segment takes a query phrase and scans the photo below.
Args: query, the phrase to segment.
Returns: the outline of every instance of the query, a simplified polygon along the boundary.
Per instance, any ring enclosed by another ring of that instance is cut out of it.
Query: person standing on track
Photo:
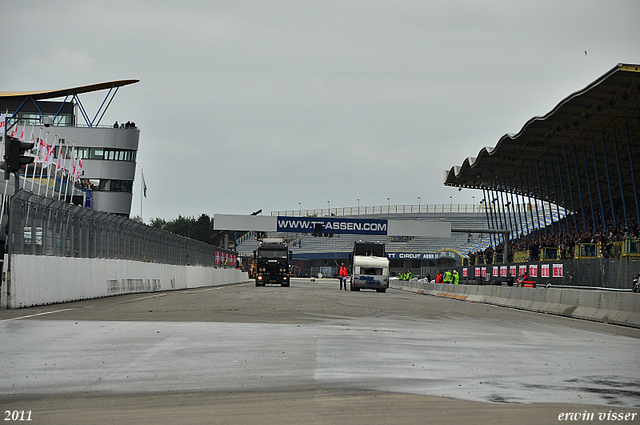
[[[343,262],[339,270],[340,288],[341,291],[344,287],[345,291],[347,289],[346,282],[348,277],[348,273],[347,269],[344,265],[344,263]]]

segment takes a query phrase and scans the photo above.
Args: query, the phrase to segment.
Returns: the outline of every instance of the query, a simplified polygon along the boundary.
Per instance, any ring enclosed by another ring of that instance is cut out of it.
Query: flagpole
[[[141,179],[140,186],[141,184],[140,197],[140,217],[144,223],[143,214],[143,190],[144,192],[143,186],[144,182],[143,169],[141,169]]]
[[[58,191],[58,195],[57,199],[59,202],[62,189],[62,183],[64,175],[64,162],[62,144],[61,144],[59,148],[58,162],[57,162],[55,174],[56,181],[57,181],[57,175],[59,170],[61,170],[61,183]],[[54,182],[54,192],[55,190],[55,184],[56,182]],[[62,167],[61,164],[61,160],[62,162]]]
[[[48,146],[48,142],[47,143],[41,144],[39,144],[38,155],[36,161],[40,160],[41,152],[41,150]],[[39,182],[39,186],[40,186],[42,185],[42,173],[43,169],[41,164],[41,169]],[[47,136],[46,137],[48,141],[48,137],[49,132],[47,132]],[[39,196],[40,192],[40,187],[39,187],[38,194]],[[43,161],[40,163],[42,164],[45,162]],[[45,155],[45,159],[46,161],[46,157]],[[35,160],[34,163],[35,165]]]
[[[5,207],[5,203],[6,195],[8,187],[9,179],[5,179],[5,186],[4,191],[2,195],[2,200],[0,214],[0,228],[3,219]],[[6,142],[6,113],[4,118],[5,122],[5,126],[3,131],[2,132],[2,146],[5,147],[4,153],[5,151],[6,153],[6,147],[4,146]],[[4,166],[8,167],[7,161],[5,158],[5,162]],[[9,236],[10,235],[6,234],[6,240],[9,241]]]
[[[29,141],[33,141],[35,146],[35,140],[33,140],[33,128],[34,126],[32,124],[32,129]],[[39,155],[37,155],[34,161],[34,174],[35,172],[35,167],[38,160]],[[34,180],[36,179],[32,179],[31,192],[33,192]],[[41,127],[40,130],[40,134],[41,136],[42,129]],[[39,144],[38,146],[37,150],[39,153]],[[39,143],[39,139],[38,142]]]
[[[53,163],[53,157],[55,154],[56,145],[58,140],[57,135],[54,135],[54,142],[52,146],[47,150],[47,154],[45,160],[47,171],[47,183],[46,196],[48,196],[48,191],[51,184],[50,182],[51,176],[51,170]],[[53,188],[51,192],[55,192],[55,188]],[[55,180],[54,185],[55,187]],[[55,168],[54,171],[55,174]]]
[[[75,143],[74,141],[73,144],[71,148],[71,153],[68,176],[67,181],[67,186],[65,192],[65,201],[66,203],[66,198],[69,192],[69,182],[71,179],[72,175],[72,171],[75,167],[74,151]],[[71,195],[70,203],[73,203],[71,202],[73,195],[73,189]]]

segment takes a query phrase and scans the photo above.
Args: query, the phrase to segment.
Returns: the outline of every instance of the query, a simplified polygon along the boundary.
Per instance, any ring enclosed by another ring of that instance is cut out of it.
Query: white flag
[[[82,173],[83,166],[81,157],[79,157],[77,161],[77,164],[75,168],[75,175],[74,173],[75,180],[76,182],[80,180],[80,177]]]
[[[75,181],[76,175],[76,163],[75,158],[74,151],[72,148],[71,153],[69,168],[69,173],[74,179]]]
[[[43,168],[49,167],[53,162],[53,159],[55,151],[55,139],[54,142],[52,146],[47,148],[47,150],[45,158],[43,162]]]
[[[59,171],[61,171],[64,176],[64,170],[66,169],[65,164],[65,159],[64,159],[62,146],[60,146],[59,149],[58,161],[56,169],[57,173]]]
[[[37,145],[37,158],[38,162],[44,163],[46,159],[46,158],[49,148],[47,140],[45,140],[39,139],[39,141]],[[47,139],[48,137],[48,132],[46,137]]]

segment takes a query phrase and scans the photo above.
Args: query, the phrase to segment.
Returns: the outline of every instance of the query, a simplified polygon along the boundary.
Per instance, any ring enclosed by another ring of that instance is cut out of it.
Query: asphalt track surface
[[[640,330],[393,290],[386,293],[340,291],[336,280],[311,281],[294,279],[290,288],[272,286],[257,288],[252,283],[163,293],[130,295],[25,309],[0,311],[0,410],[5,424],[28,413],[32,424],[387,424],[545,424],[563,422],[564,414],[581,414],[580,423],[611,423],[612,414],[624,413],[622,423],[640,423]]]

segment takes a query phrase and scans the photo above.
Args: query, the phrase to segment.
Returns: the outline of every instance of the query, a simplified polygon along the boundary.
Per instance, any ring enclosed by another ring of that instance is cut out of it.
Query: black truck
[[[293,254],[288,249],[288,245],[280,240],[270,241],[265,238],[254,253],[255,265],[255,278],[256,286],[264,286],[267,284],[279,284],[284,287],[290,287],[290,278],[289,261]]]

